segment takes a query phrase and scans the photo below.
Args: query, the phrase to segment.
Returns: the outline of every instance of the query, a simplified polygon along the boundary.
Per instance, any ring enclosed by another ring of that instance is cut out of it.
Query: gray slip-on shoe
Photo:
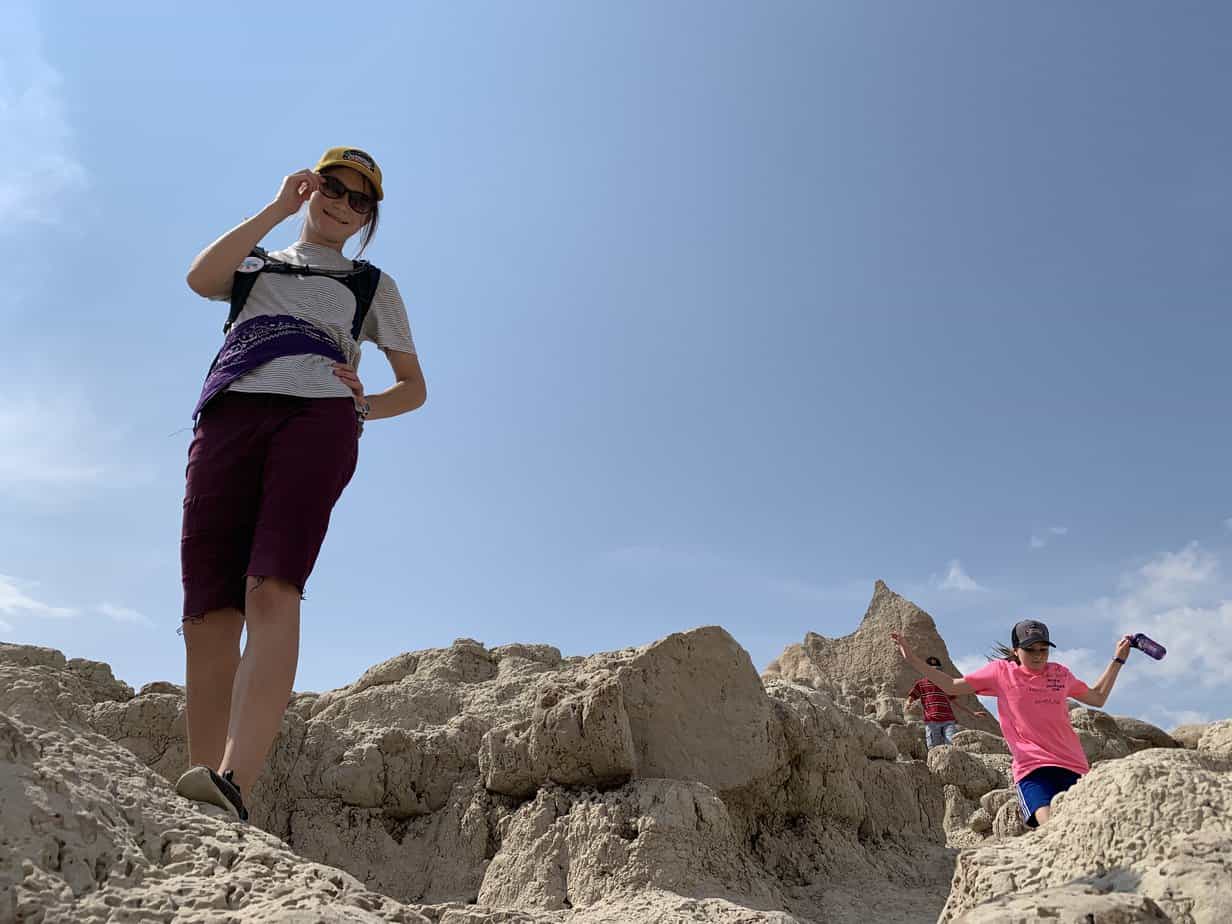
[[[197,765],[191,768],[180,776],[175,787],[177,794],[190,800],[219,807],[236,820],[247,821],[248,813],[243,804],[239,786],[234,783],[232,771],[226,771],[221,776],[206,766]]]

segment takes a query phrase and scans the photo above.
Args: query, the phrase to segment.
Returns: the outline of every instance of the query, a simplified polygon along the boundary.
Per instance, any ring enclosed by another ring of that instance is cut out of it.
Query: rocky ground
[[[854,634],[834,641],[811,634],[791,647],[760,678],[745,651],[720,627],[697,628],[639,648],[568,659],[549,646],[514,645],[491,649],[466,639],[444,649],[398,654],[339,691],[295,696],[264,776],[251,795],[253,825],[233,824],[177,799],[170,785],[185,765],[182,690],[169,683],[150,684],[136,694],[102,665],[44,649],[0,644],[0,922],[428,921],[437,924],[672,922],[1213,921],[1232,901],[1232,721],[1167,733],[1140,721],[1077,707],[1071,715],[1095,769],[1059,802],[1054,823],[1023,838],[1009,786],[1009,758],[995,723],[962,732],[954,745],[925,753],[919,717],[902,713],[902,697],[914,681],[886,640],[893,629],[952,664],[930,617],[879,582],[864,620]]]

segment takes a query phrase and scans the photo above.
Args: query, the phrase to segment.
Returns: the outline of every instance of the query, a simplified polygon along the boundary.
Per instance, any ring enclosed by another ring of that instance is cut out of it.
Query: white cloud
[[[1140,631],[1165,645],[1169,653],[1162,662],[1155,662],[1145,656],[1134,653],[1136,669],[1157,673],[1161,676],[1208,688],[1232,684],[1232,661],[1228,660],[1225,640],[1232,636],[1232,600],[1225,600],[1211,607],[1181,607],[1154,614],[1145,620],[1141,616],[1122,622],[1121,629],[1126,633]]]
[[[1122,595],[1097,601],[1095,607],[1124,634],[1143,632],[1169,649],[1164,661],[1156,662],[1138,652],[1133,652],[1127,669],[1146,678],[1177,682],[1208,689],[1232,684],[1232,659],[1227,658],[1226,641],[1232,634],[1232,590],[1223,579],[1219,559],[1193,541],[1180,550],[1163,554],[1121,578]]]
[[[956,667],[963,676],[974,672],[988,663],[988,657],[981,655],[971,654],[955,657],[952,659]]]
[[[959,560],[955,559],[951,561],[945,576],[939,579],[934,576],[934,583],[937,589],[962,592],[981,591],[985,589],[970,577],[964,570]]]
[[[0,177],[0,213],[5,214],[4,230],[16,230],[28,223],[55,224],[63,217],[65,202],[87,186],[86,171],[73,152],[72,131],[64,114],[61,93],[62,78],[43,57],[41,33],[31,9],[20,6],[5,9],[4,29],[0,31],[0,157],[6,166]]]
[[[1069,532],[1068,527],[1060,526],[1053,526],[1034,532],[1031,536],[1029,542],[1030,548],[1037,549],[1045,547],[1051,538],[1057,536],[1065,536]]]
[[[1153,584],[1160,585],[1166,590],[1172,590],[1178,585],[1193,585],[1206,583],[1218,573],[1218,560],[1214,555],[1201,549],[1197,542],[1193,541],[1179,552],[1173,553],[1169,552],[1143,566],[1140,570],[1141,576]]]
[[[24,582],[19,582],[16,578],[0,575],[0,612],[9,615],[28,614],[48,618],[66,618],[76,615],[76,609],[53,606],[29,596],[20,586]],[[12,631],[10,626],[5,631]]]
[[[1061,644],[1069,638],[1087,647],[1077,651],[1094,651],[1094,660],[1067,652],[1054,652],[1054,659],[1066,663],[1082,680],[1092,684],[1107,666],[1120,635],[1142,632],[1166,646],[1168,655],[1158,662],[1139,651],[1131,651],[1126,666],[1120,670],[1107,710],[1116,714],[1141,716],[1165,728],[1184,714],[1223,717],[1232,714],[1232,659],[1227,658],[1225,640],[1232,636],[1232,587],[1222,549],[1214,552],[1193,541],[1183,547],[1156,555],[1119,576],[1117,593],[1082,604],[1031,607],[1052,627],[1054,640]]]
[[[150,626],[152,622],[143,614],[133,609],[104,602],[97,608],[100,613],[122,623],[132,623]]]
[[[1173,729],[1180,725],[1195,724],[1205,724],[1214,720],[1210,714],[1193,710],[1174,710],[1157,706],[1145,713],[1147,720],[1166,730]]]
[[[1105,669],[1110,661],[1113,649],[1111,647],[1107,655],[1099,654],[1088,648],[1080,648],[1068,649],[1057,648],[1051,652],[1049,660],[1054,663],[1062,664],[1070,670],[1075,676],[1089,685],[1094,685]]]
[[[1167,552],[1122,576],[1119,583],[1123,592],[1120,597],[1101,599],[1096,605],[1123,619],[1147,618],[1166,609],[1197,604],[1209,604],[1217,593],[1220,576],[1220,566],[1217,557],[1194,541],[1176,552]]]

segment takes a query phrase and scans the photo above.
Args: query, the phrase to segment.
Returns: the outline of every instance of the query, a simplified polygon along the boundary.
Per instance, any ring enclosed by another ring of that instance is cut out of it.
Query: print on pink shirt
[[[1063,767],[1081,775],[1089,772],[1089,765],[1069,718],[1068,698],[1084,695],[1090,689],[1063,665],[1050,662],[1042,673],[1034,673],[1011,661],[995,660],[963,678],[978,695],[996,696],[998,703],[999,721],[1013,758],[1012,772],[1015,783],[1039,767],[1050,766]]]

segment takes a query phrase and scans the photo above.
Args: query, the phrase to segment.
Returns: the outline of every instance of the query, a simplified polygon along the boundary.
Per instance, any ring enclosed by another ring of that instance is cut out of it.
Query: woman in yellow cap
[[[363,422],[402,415],[423,405],[427,393],[404,304],[392,278],[364,261],[343,256],[344,245],[359,233],[361,255],[375,233],[383,191],[381,170],[366,151],[346,147],[327,150],[314,169],[291,173],[269,205],[207,246],[193,261],[186,281],[197,295],[231,302],[226,337],[209,373],[194,415],[196,423],[188,461],[181,550],[184,589],[183,632],[186,648],[186,704],[190,767],[176,788],[186,798],[214,804],[238,819],[248,817],[241,795],[258,777],[289,700],[298,662],[300,601],[319,552],[333,507],[355,470]],[[361,341],[376,342],[391,366],[397,383],[379,394],[366,394],[357,372]],[[307,205],[299,239],[283,250],[267,252],[257,245],[277,225]],[[239,638],[246,627],[248,640],[241,655]]]

